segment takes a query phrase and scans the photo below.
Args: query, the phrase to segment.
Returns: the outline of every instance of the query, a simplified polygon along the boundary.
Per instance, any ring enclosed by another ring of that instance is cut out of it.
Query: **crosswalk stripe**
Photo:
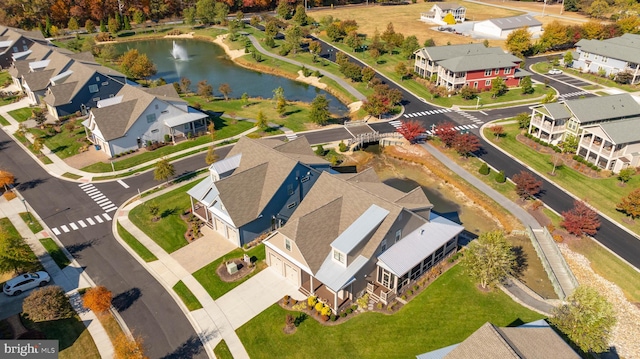
[[[94,185],[90,183],[89,183],[83,183],[85,184],[80,184],[79,187],[81,188],[90,187]]]
[[[105,209],[105,212],[108,212],[106,213],[114,211],[118,208],[115,206],[111,207],[113,208]]]
[[[68,233],[70,231],[66,225],[62,225],[60,228],[66,233]]]
[[[474,124],[472,124],[471,127],[474,128],[478,128],[478,126]]]
[[[95,225],[95,222],[89,217],[85,219],[87,220],[86,221],[91,225]]]
[[[52,232],[53,230],[54,234],[59,235],[62,233],[56,228],[52,228]]]
[[[112,219],[107,213],[103,213],[102,215],[106,220],[110,220]]]
[[[84,222],[83,220],[78,220],[78,225],[79,223],[82,228],[86,228],[87,226]]]
[[[404,114],[405,119],[406,118],[409,118],[409,115],[408,114]]]
[[[112,206],[116,207],[115,206],[110,200],[108,203],[101,204],[100,207],[103,209],[111,208]]]
[[[95,200],[101,197],[104,197],[104,195],[100,192],[97,193],[89,197],[93,200]]]
[[[130,187],[128,186],[130,185],[127,185],[124,181],[120,180],[117,180],[118,183],[122,185],[125,189]]]
[[[70,226],[73,230],[77,230],[79,227],[74,223],[72,222],[69,224]]]
[[[98,223],[102,223],[104,222],[100,216],[98,215],[94,216],[94,217]]]
[[[101,192],[98,189],[94,188],[91,189],[85,190],[85,193],[90,196],[93,194]]]
[[[105,197],[99,200],[96,200],[96,203],[99,205],[101,205],[105,203],[106,202],[111,202],[107,197],[106,199],[106,195]]]

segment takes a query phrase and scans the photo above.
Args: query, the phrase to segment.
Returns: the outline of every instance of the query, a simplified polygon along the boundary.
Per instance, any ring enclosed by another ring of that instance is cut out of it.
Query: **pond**
[[[134,48],[148,56],[157,67],[157,74],[150,79],[164,78],[168,83],[177,82],[184,77],[191,81],[191,89],[195,92],[198,81],[205,80],[213,86],[214,94],[219,94],[217,90],[220,84],[225,83],[229,84],[232,90],[231,97],[239,98],[245,92],[251,97],[273,98],[273,90],[281,86],[288,101],[294,101],[311,102],[317,95],[324,94],[329,101],[330,111],[342,117],[348,113],[348,108],[336,98],[327,92],[310,85],[273,75],[253,71],[237,65],[226,57],[223,49],[218,45],[204,41],[188,40],[156,39],[121,43],[115,45],[118,53],[123,53],[130,49]]]

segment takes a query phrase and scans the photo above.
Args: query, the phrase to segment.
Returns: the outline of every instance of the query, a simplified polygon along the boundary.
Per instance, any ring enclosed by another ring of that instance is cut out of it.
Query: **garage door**
[[[292,284],[297,285],[298,285],[298,271],[294,268],[291,266],[287,264],[285,264],[285,276]]]
[[[281,275],[282,275],[282,260],[274,255],[275,254],[270,254],[270,260],[271,266],[275,271]]]
[[[227,229],[228,237],[231,241],[232,243],[236,243],[238,242],[237,233],[233,228],[229,227]]]
[[[225,229],[226,227],[222,221],[217,218],[215,220],[215,226],[216,230],[224,236],[226,237]]]

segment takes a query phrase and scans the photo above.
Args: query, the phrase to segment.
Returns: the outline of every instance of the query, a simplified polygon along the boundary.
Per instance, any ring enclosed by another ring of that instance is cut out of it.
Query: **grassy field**
[[[579,198],[588,202],[602,212],[636,233],[640,235],[640,223],[629,224],[622,220],[627,217],[615,209],[620,200],[636,188],[640,187],[640,175],[635,176],[623,187],[619,187],[619,180],[614,176],[606,178],[590,178],[568,166],[560,166],[556,171],[553,181]],[[543,175],[549,173],[552,169],[550,155],[542,154],[519,142],[515,137],[520,131],[517,124],[503,125],[506,135],[498,141],[494,139],[489,130],[485,128],[485,136],[496,145],[510,153]]]
[[[233,359],[233,357],[225,341],[221,339],[221,341],[214,349],[214,353],[217,359]]]
[[[66,172],[62,174],[62,177],[73,179],[78,179],[83,177],[80,175],[75,174],[67,172]]]
[[[189,311],[192,311],[203,308],[201,304],[198,300],[189,289],[182,281],[178,281],[174,286],[173,289],[178,295],[187,307]]]
[[[236,331],[251,358],[272,358],[276,355],[280,358],[312,358],[319,355],[328,358],[409,358],[422,353],[460,342],[488,321],[498,326],[517,325],[543,318],[538,314],[520,306],[499,290],[487,293],[479,292],[460,266],[456,266],[445,273],[408,304],[391,316],[379,313],[363,313],[338,326],[323,326],[314,319],[306,319],[298,327],[296,333],[289,335],[283,333],[286,313],[297,314],[285,310],[275,303]]]
[[[4,232],[9,238],[23,238],[20,234],[9,219],[10,218],[0,218],[0,231]],[[29,251],[26,259],[32,263],[27,267],[22,269],[25,271],[37,271],[43,269],[42,265],[39,261],[35,254],[30,250]]]
[[[232,251],[221,257],[204,267],[193,273],[193,275],[207,291],[214,300],[219,298],[231,290],[258,273],[266,267],[264,245],[261,244],[245,252],[244,250],[239,248]],[[253,261],[256,265],[256,269],[248,275],[240,280],[233,282],[223,282],[216,273],[217,268],[221,265],[224,260],[230,260],[236,258],[242,258],[244,253],[253,258]]]
[[[89,359],[99,359],[100,355],[96,346],[90,334],[83,323],[77,315],[72,318],[45,322],[39,322],[35,323],[23,318],[22,321],[25,327],[43,332],[47,339],[54,339],[59,341],[59,359],[74,359],[78,358]]]
[[[70,261],[65,254],[61,248],[50,238],[41,238],[40,242],[45,248],[49,254],[61,270],[70,264]]]
[[[18,214],[20,215],[20,216],[24,222],[28,225],[30,229],[34,234],[40,232],[44,229],[43,228],[39,222],[31,213],[23,212]]]
[[[86,134],[83,126],[78,125],[71,131],[64,126],[60,128],[61,132],[51,135],[48,131],[37,128],[32,128],[28,130],[36,137],[42,137],[44,140],[44,145],[48,148],[55,154],[62,159],[67,158],[80,153],[80,148],[84,146],[88,146],[89,142],[86,138]]]
[[[37,156],[39,160],[43,162],[45,164],[49,164],[54,163],[46,156],[42,155],[42,153],[34,150],[33,145],[29,140],[27,140],[25,136],[21,135],[16,132],[14,132],[14,137],[17,139],[35,155]]]
[[[184,186],[180,187],[151,200],[159,206],[159,213],[160,219],[155,222],[151,221],[152,217],[148,210],[148,207],[144,204],[136,207],[130,211],[129,216],[130,220],[169,254],[180,248],[188,244],[183,235],[187,230],[187,223],[179,217],[190,205],[190,201],[186,191],[194,186],[199,182],[195,181]]]
[[[32,114],[32,109],[28,107],[24,108],[22,108],[14,110],[8,112],[9,115],[19,122],[23,122],[31,118]]]
[[[543,84],[534,85],[534,92],[530,94],[522,94],[521,90],[518,88],[511,89],[501,96],[497,98],[492,98],[492,94],[489,92],[482,92],[477,95],[480,97],[479,106],[480,110],[486,105],[498,102],[505,102],[523,100],[532,100],[540,97],[549,92],[553,92],[553,90],[545,87]],[[426,99],[434,104],[445,107],[450,107],[454,105],[463,106],[476,106],[477,103],[477,99],[467,100],[463,99],[460,95],[456,95],[449,97],[441,97],[437,98],[429,97]]]
[[[634,92],[640,90],[640,85],[632,85],[620,84],[606,77],[602,77],[596,74],[587,73],[583,73],[578,70],[570,68],[561,68],[565,73],[593,82],[603,86],[609,87],[613,87],[629,92]],[[535,71],[541,73],[545,73],[554,66],[549,62],[538,62],[530,67]],[[594,87],[594,85],[583,86],[584,89],[590,89]]]
[[[123,240],[146,262],[154,261],[158,259],[155,255],[144,246],[119,223],[117,223],[117,229],[118,233]]]
[[[206,144],[212,141],[211,136],[207,135],[203,135],[194,139],[181,142],[176,145],[165,146],[152,151],[144,151],[143,153],[120,160],[115,160],[113,163],[115,170],[122,170],[133,167],[152,160],[167,156],[173,153],[188,149],[196,146]],[[216,134],[215,139],[219,140],[235,136],[253,127],[253,123],[225,118],[216,118],[213,119],[215,124]],[[112,171],[111,164],[106,162],[99,162],[82,168],[83,171],[95,173],[108,172]],[[109,178],[100,178],[104,180]],[[125,176],[131,175],[127,173]]]

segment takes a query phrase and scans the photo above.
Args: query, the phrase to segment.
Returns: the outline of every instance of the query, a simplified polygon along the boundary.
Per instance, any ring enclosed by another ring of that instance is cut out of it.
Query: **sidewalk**
[[[20,101],[15,103],[0,107],[0,115],[4,117],[11,125],[2,127],[10,137],[14,137],[15,142],[19,144],[23,149],[27,153],[51,175],[59,178],[63,178],[68,181],[81,182],[101,182],[99,181],[92,181],[92,177],[107,176],[113,176],[131,173],[133,176],[135,171],[150,165],[158,160],[157,159],[146,162],[126,169],[109,172],[101,172],[95,173],[83,171],[70,166],[44,145],[41,152],[50,159],[54,163],[48,164],[44,164],[28,149],[19,141],[17,141],[13,135],[18,129],[20,123],[11,116],[7,112],[20,108],[29,107],[28,99],[25,98]],[[170,154],[166,157],[170,160],[174,158],[193,151],[202,149],[228,141],[238,139],[257,130],[256,126],[235,136],[196,146]],[[77,180],[62,176],[66,173],[81,176]],[[26,133],[26,138],[33,143],[33,137],[30,133]],[[181,159],[199,155],[198,153],[189,156],[181,157]],[[154,170],[148,169],[144,172]]]
[[[48,253],[39,240],[43,238],[53,238],[61,248],[65,248],[46,229],[34,235],[28,226],[19,215],[23,207],[20,197],[8,201],[0,196],[0,218],[7,217],[25,240],[31,248],[53,280],[54,284],[63,288],[69,298],[73,307],[87,328],[102,358],[112,358],[114,354],[114,348],[109,337],[101,323],[93,312],[84,308],[79,297],[78,288],[85,288],[95,286],[93,282],[74,259],[70,265],[61,270]],[[44,223],[31,208],[28,212],[46,228]],[[124,331],[129,331],[125,326]]]

